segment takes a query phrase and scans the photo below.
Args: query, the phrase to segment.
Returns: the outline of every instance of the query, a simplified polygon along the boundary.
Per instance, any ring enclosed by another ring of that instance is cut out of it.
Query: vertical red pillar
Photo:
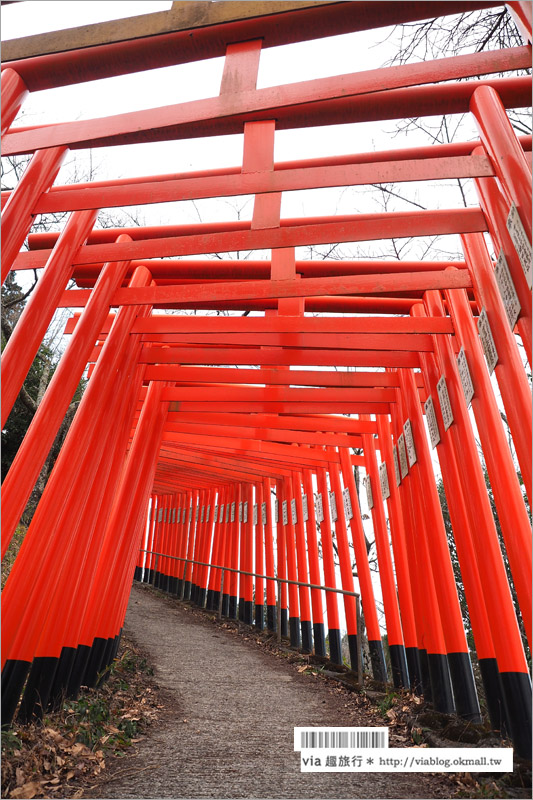
[[[313,634],[315,655],[326,657],[325,631],[323,615],[321,589],[315,588],[323,585],[320,570],[317,536],[317,523],[315,511],[314,494],[312,480],[312,473],[310,469],[303,469],[303,476],[304,496],[302,500],[302,512],[306,528],[310,583],[315,586],[311,591],[311,599],[313,618]]]
[[[242,500],[241,483],[236,483],[234,494],[231,500],[231,504],[226,504],[225,514],[226,522],[229,526],[231,541],[231,557],[230,566],[234,571],[230,573],[230,586],[229,615],[230,619],[237,619],[239,610],[238,597],[239,573],[238,574],[239,565],[239,552],[240,538],[239,507]]]
[[[393,681],[395,687],[409,687],[409,682],[404,640],[399,611],[398,602],[388,538],[387,526],[381,497],[379,476],[374,439],[371,434],[362,433],[365,464],[367,475],[367,495],[372,517],[385,615]],[[370,419],[365,415],[361,415],[361,419]]]
[[[345,502],[353,543],[364,618],[374,678],[378,681],[385,683],[387,679],[387,672],[381,636],[369,563],[356,486],[348,448],[339,448],[340,460],[345,490]]]
[[[293,497],[291,503],[291,509],[292,521],[295,527],[295,537],[296,543],[298,579],[302,584],[309,583],[306,553],[305,529],[302,496],[302,477],[300,472],[293,472],[292,481]],[[301,639],[301,645],[303,652],[312,652],[313,646],[309,587],[301,585],[299,588]]]
[[[337,519],[333,520],[335,525],[337,548],[341,577],[342,589],[354,593],[354,585],[344,509],[342,490],[339,473],[338,461],[331,461],[328,466],[331,487],[330,500],[331,511],[335,510]],[[358,667],[357,614],[355,596],[343,595],[351,668],[356,671]],[[328,446],[327,451],[332,454],[336,454],[336,450]]]
[[[267,628],[272,631],[275,631],[277,622],[276,613],[276,590],[274,578],[275,577],[274,554],[272,523],[271,492],[271,483],[270,478],[266,477],[263,480],[263,500],[261,508],[261,514],[264,526],[265,544],[265,560],[266,574],[271,579],[266,581],[267,617]]]
[[[255,627],[259,630],[263,630],[265,626],[264,606],[265,604],[264,577],[259,577],[264,574],[264,526],[262,512],[262,505],[264,501],[263,483],[258,481],[255,485],[255,503],[253,509],[253,520],[255,527],[255,606],[254,613]]]
[[[337,664],[343,664],[337,594],[330,589],[336,589],[336,580],[329,506],[326,470],[322,468],[317,468],[317,480],[319,496],[318,505],[319,512],[318,519],[322,544],[322,551],[327,612],[330,659]]]
[[[284,527],[287,565],[287,576],[290,581],[298,581],[296,555],[295,527],[293,521],[292,506],[293,495],[291,478],[287,476],[283,482],[283,494],[281,514]],[[300,625],[299,594],[298,587],[294,582],[288,585],[289,605],[289,633],[291,646],[297,648],[301,646]]]
[[[278,591],[281,595],[281,601],[278,596],[278,601],[281,606],[281,636],[287,636],[289,631],[288,624],[288,590],[286,582],[287,576],[286,548],[285,541],[285,530],[283,524],[282,514],[283,484],[282,480],[276,479],[276,493],[275,510],[276,516],[275,520],[277,533],[276,542],[277,566],[277,576],[281,581],[281,587],[278,583]]]
[[[379,469],[382,499],[388,503],[390,533],[393,552],[401,620],[410,685],[413,691],[419,691],[421,686],[421,676],[417,640],[417,634],[411,587],[411,583],[405,537],[405,530],[398,487],[396,481],[392,443],[392,433],[389,417],[377,414],[378,440],[382,462]]]

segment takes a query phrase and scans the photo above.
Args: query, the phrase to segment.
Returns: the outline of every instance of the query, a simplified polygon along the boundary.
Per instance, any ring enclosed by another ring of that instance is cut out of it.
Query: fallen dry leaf
[[[10,793],[10,797],[15,798],[24,798],[28,800],[35,797],[37,793],[41,788],[40,784],[36,782],[28,782],[19,787],[15,789]]]

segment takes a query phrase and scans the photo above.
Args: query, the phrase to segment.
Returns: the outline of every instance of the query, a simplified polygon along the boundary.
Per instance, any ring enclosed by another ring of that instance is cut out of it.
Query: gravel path
[[[137,753],[121,761],[120,770],[126,773],[99,788],[109,798],[376,798],[417,798],[450,797],[448,781],[443,777],[418,774],[302,774],[299,770],[299,755],[293,751],[293,727],[301,725],[358,725],[346,709],[346,695],[335,693],[302,674],[256,644],[201,618],[183,606],[142,587],[133,586],[125,628],[149,655],[155,668],[155,679],[168,694],[170,711],[137,747]]]

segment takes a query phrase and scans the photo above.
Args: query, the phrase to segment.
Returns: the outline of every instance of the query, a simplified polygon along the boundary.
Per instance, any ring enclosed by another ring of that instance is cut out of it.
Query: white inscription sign
[[[408,474],[408,467],[406,450],[405,445],[405,440],[403,432],[398,438],[397,446],[398,448],[399,462],[401,479],[403,480]]]
[[[217,503],[214,507],[214,512],[213,517],[214,523],[216,523],[220,521],[218,515],[219,507]]]
[[[291,521],[294,526],[297,522],[297,516],[296,499],[294,498],[292,499],[291,500]]]
[[[401,478],[399,465],[398,452],[398,448],[394,443],[393,448],[393,459],[396,485],[399,486],[401,482]]]
[[[345,515],[348,520],[351,520],[353,517],[353,512],[349,490],[348,488],[345,488],[342,493],[343,497],[343,503]]]
[[[248,521],[248,501],[243,502],[243,522],[245,525]]]
[[[255,504],[253,506],[253,524],[254,526],[258,524],[258,506],[259,505]]]
[[[332,522],[336,522],[338,518],[337,511],[335,494],[334,491],[329,491],[329,500]]]
[[[371,483],[371,479],[369,475],[366,475],[363,480],[366,489],[367,501],[369,509],[371,509],[374,507],[374,503]]]
[[[234,502],[232,502],[230,507],[231,509],[231,514],[230,518],[231,522],[234,522],[235,520],[235,515],[236,503]]]
[[[403,427],[409,467],[412,467],[417,460],[416,450],[415,446],[414,441],[410,419],[407,419]]]
[[[432,448],[435,448],[440,441],[440,434],[439,430],[433,402],[431,395],[430,395],[425,402],[424,407],[430,438]]]
[[[230,505],[228,504],[226,504],[226,515],[225,519],[226,523],[228,523],[230,519]]]
[[[207,507],[206,514],[206,523],[209,523],[211,506],[210,503]]]
[[[507,221],[507,228],[515,248],[527,282],[529,289],[532,290],[532,248],[519,216],[514,202],[511,206]]]
[[[387,466],[385,462],[382,462],[379,467],[380,482],[381,488],[382,498],[385,500],[390,497],[390,489],[388,477]]]
[[[288,505],[287,500],[283,500],[285,501],[282,501],[282,515],[283,525],[287,525],[288,521]]]
[[[485,308],[482,308],[478,318],[477,327],[490,375],[493,371],[498,361],[498,356]]]
[[[261,505],[262,521],[263,525],[267,525],[267,505],[264,501]]]
[[[437,390],[443,421],[444,429],[446,432],[453,422],[453,415],[446,383],[444,375],[442,375],[437,384]]]
[[[238,512],[238,520],[241,524],[243,520],[243,505],[242,500],[240,503],[239,501]]]
[[[308,502],[307,495],[303,493],[302,498],[303,514],[303,518],[304,522],[307,522],[309,518],[308,507]]]
[[[180,523],[181,511],[181,507],[177,509],[177,521],[178,525]]]
[[[277,524],[279,521],[279,502],[276,498],[275,503],[275,523]]]
[[[494,272],[511,329],[515,326],[520,313],[521,307],[503,250],[501,250],[498,259]]]
[[[316,504],[316,518],[318,523],[324,522],[324,513],[323,506],[322,497],[321,493],[317,493]]]
[[[205,515],[205,505],[203,505],[201,509],[201,524],[203,524]]]
[[[467,406],[469,406],[474,395],[474,387],[468,364],[467,358],[463,347],[462,346],[457,358],[457,366]]]

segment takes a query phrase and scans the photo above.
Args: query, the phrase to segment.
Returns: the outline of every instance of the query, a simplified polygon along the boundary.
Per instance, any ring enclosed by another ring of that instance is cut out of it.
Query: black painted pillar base
[[[269,631],[275,632],[277,629],[277,609],[275,605],[267,605],[267,627]]]
[[[47,705],[50,693],[58,663],[58,657],[38,657],[33,660],[17,717],[18,721],[23,724],[35,719],[40,720],[43,716],[43,712]]]
[[[59,659],[54,680],[51,689],[47,707],[57,711],[61,707],[64,700],[67,695],[67,689],[71,674],[76,660],[77,652],[77,648],[67,647],[63,647]]]
[[[22,690],[31,666],[31,662],[20,660],[15,660],[7,659],[2,672],[1,713],[1,720],[2,728],[7,727],[11,724],[19,701]]]
[[[144,582],[146,583],[153,584],[154,577],[154,573],[153,569],[146,569],[144,575]]]
[[[189,581],[184,581],[183,588],[183,600],[185,601],[189,601],[191,597],[191,582]]]
[[[161,580],[162,576],[160,572],[159,571],[155,571],[154,576],[154,587],[158,589],[159,589],[161,585]]]
[[[122,636],[123,629],[121,628],[114,640],[114,644],[112,650],[112,656],[111,660],[114,660],[116,658],[120,644]]]
[[[229,606],[228,617],[233,620],[237,619],[237,597],[230,594],[229,599]]]
[[[173,580],[173,588],[172,592],[174,596],[178,597],[179,596],[180,586],[180,582],[178,577],[174,577]]]
[[[500,674],[506,708],[506,715],[509,722],[510,735],[515,751],[520,757],[531,760],[532,742],[532,701],[531,682],[528,673],[510,672],[502,672]]]
[[[210,611],[218,609],[218,605],[215,609],[214,600],[214,590],[210,589],[208,589],[206,597],[206,610]]]
[[[287,608],[281,608],[281,635],[287,638],[289,634],[288,623],[288,612]]]
[[[91,651],[91,647],[87,645],[78,645],[72,669],[67,686],[67,697],[72,698],[76,698],[83,683],[84,675]]]
[[[203,609],[205,606],[206,602],[207,590],[204,588],[200,587],[198,588],[197,599],[197,603],[199,607]]]
[[[341,634],[339,629],[330,629],[328,630],[330,653],[330,660],[337,665],[342,665],[343,663],[342,655]]]
[[[138,566],[135,567],[134,576],[134,580],[137,581],[141,581],[142,573],[142,568]]]
[[[428,653],[428,663],[430,675],[432,696],[432,700],[435,710],[445,713],[454,713],[455,709],[450,675],[448,661],[445,654],[436,654]]]
[[[238,601],[238,617],[239,621],[244,622],[244,604],[245,602],[243,597],[240,597]]]
[[[382,641],[381,639],[375,640],[369,640],[368,641],[370,657],[371,661],[373,678],[377,681],[384,683],[388,681],[387,669]]]
[[[404,644],[400,645],[389,645],[389,649],[393,682],[394,688],[409,688],[409,679],[406,656]]]
[[[198,587],[196,584],[192,583],[191,582],[191,586],[190,599],[191,603],[197,603]]]
[[[423,696],[426,702],[431,703],[433,702],[433,696],[430,677],[429,662],[428,654],[426,649],[419,649],[419,657],[421,669],[421,676]]]
[[[107,669],[113,660],[115,647],[115,637],[108,639],[106,643],[103,656],[102,661],[97,679],[96,686],[98,689],[104,683],[108,676]]]
[[[230,595],[226,593],[222,593],[222,608],[221,610],[222,616],[228,617],[229,615],[230,599]]]
[[[300,617],[289,617],[290,643],[291,647],[300,648],[301,643],[300,634]]]
[[[243,600],[243,621],[248,625],[253,625],[253,611],[254,605],[252,601]]]
[[[509,727],[506,718],[506,713],[505,704],[503,696],[503,689],[496,658],[485,658],[478,661],[482,678],[489,717],[492,730],[499,732],[503,735],[508,734]]]
[[[325,639],[325,632],[324,623],[313,623],[314,652],[316,656],[326,657],[327,655]]]
[[[418,648],[414,647],[405,647],[408,668],[410,685],[411,691],[418,696],[422,695],[422,686],[421,669]]]
[[[457,652],[447,654],[457,714],[461,717],[477,724],[482,722],[477,693],[470,657],[468,652]]]
[[[357,634],[348,634],[348,642],[350,658],[350,666],[353,671],[357,672],[358,666],[358,651]]]
[[[107,640],[100,637],[96,637],[91,645],[90,652],[83,678],[83,684],[91,688],[95,686],[102,661]]]
[[[301,648],[304,653],[312,653],[313,649],[312,624],[310,620],[301,620]]]
[[[183,583],[184,583],[182,578],[178,578],[177,581],[177,587],[176,593],[178,597],[178,598],[182,599],[183,597]]]
[[[255,604],[255,611],[254,615],[255,621],[255,626],[257,630],[264,630],[265,626],[264,611],[264,605]]]

